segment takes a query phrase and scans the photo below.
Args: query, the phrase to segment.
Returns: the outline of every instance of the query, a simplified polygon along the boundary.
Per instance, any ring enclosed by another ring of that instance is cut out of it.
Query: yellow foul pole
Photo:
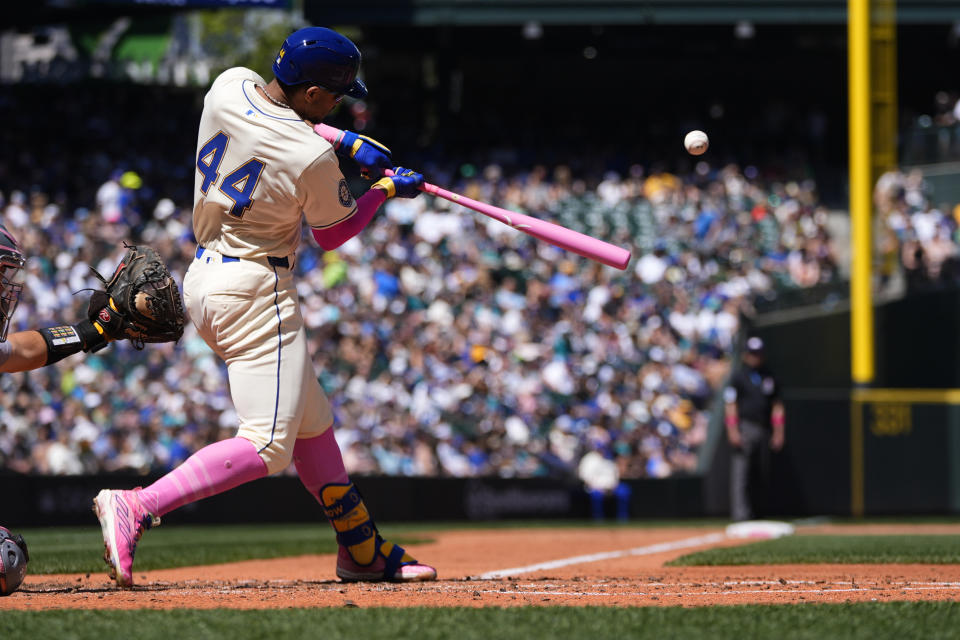
[[[874,335],[871,285],[872,244],[871,240],[872,198],[872,165],[870,83],[870,0],[848,0],[848,40],[849,168],[851,236],[851,363],[852,382],[856,386],[868,386],[874,379]]]

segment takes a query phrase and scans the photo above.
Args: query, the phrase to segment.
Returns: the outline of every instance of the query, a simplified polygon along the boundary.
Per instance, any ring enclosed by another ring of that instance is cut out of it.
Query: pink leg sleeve
[[[183,505],[218,494],[250,481],[267,476],[267,467],[259,455],[254,444],[243,438],[235,437],[206,446],[194,454],[175,469],[139,492],[141,503],[154,515],[161,516]]]
[[[332,483],[347,484],[349,480],[338,444],[335,439],[332,427],[319,436],[308,439],[298,439],[294,447],[293,460],[301,481],[310,493],[319,501],[319,491],[325,485]]]

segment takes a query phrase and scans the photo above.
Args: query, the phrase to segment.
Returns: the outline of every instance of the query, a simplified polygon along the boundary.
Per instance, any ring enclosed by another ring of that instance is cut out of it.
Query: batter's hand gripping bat
[[[425,182],[420,189],[424,192],[440,197],[478,212],[510,226],[526,234],[582,256],[621,270],[625,270],[631,257],[629,250],[611,244],[553,223],[478,201]],[[316,125],[314,128],[317,133],[332,143],[342,134],[341,130],[325,125]],[[389,176],[394,175],[392,171],[386,169],[385,174]]]

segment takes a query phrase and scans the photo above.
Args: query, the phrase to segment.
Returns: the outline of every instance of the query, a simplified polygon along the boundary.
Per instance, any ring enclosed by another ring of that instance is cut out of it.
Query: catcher
[[[20,300],[23,285],[15,280],[26,261],[14,237],[0,223],[0,372],[12,373],[36,369],[56,362],[80,351],[90,352],[102,349],[111,340],[128,339],[140,350],[146,342],[176,341],[183,334],[184,320],[183,307],[179,291],[165,264],[151,247],[129,246],[127,252],[109,282],[96,273],[105,286],[105,291],[94,291],[88,306],[88,317],[77,324],[17,332],[7,336],[12,316]],[[25,576],[28,559],[27,546],[23,538],[0,526],[0,596],[6,596],[17,590]]]
[[[8,373],[26,371],[49,365],[80,351],[89,352],[98,351],[114,340],[129,338],[137,349],[143,349],[144,343],[175,341],[182,335],[184,324],[183,307],[178,287],[163,261],[151,247],[131,245],[109,282],[98,274],[106,290],[93,292],[88,307],[87,318],[76,324],[16,332],[7,337],[12,315],[19,302],[23,286],[15,280],[25,261],[14,237],[0,223],[0,371]]]

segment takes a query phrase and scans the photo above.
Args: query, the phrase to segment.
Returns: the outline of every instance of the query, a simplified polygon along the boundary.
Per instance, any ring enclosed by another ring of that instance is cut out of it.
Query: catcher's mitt
[[[175,342],[182,336],[185,320],[182,301],[177,284],[170,274],[165,263],[152,247],[140,245],[126,245],[128,250],[109,281],[95,271],[96,276],[105,284],[105,291],[96,291],[92,294],[88,310],[88,318],[112,339],[129,339],[137,349],[142,349],[147,342]]]

